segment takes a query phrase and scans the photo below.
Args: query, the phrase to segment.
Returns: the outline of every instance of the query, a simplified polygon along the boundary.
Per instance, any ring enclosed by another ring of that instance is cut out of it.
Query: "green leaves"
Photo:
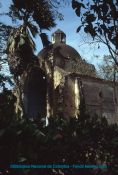
[[[10,9],[9,15],[12,19],[14,21],[21,20],[22,24],[23,23],[20,27],[13,30],[10,35],[9,38],[7,47],[8,59],[9,64],[11,73],[15,75],[16,76],[21,75],[26,68],[27,68],[28,64],[32,62],[34,55],[35,48],[35,44],[32,38],[32,37],[36,37],[36,36],[39,32],[42,33],[42,30],[45,29],[49,30],[51,28],[55,26],[55,12],[54,7],[52,3],[46,0],[19,0],[12,0],[13,3],[11,4]],[[50,43],[47,38],[46,33],[45,35],[41,34],[41,40],[43,37],[43,45],[47,46]]]
[[[29,33],[30,32],[26,29],[25,29],[25,33],[22,32],[23,29],[24,31],[24,27],[23,26],[19,27],[21,28],[15,29],[12,31],[10,36],[9,36],[7,48],[8,53],[13,53],[17,50],[19,49],[19,50],[26,45],[30,45],[28,46],[32,49],[30,50],[35,50],[35,44]]]
[[[76,31],[79,32],[81,29],[82,25],[78,27]]]
[[[8,164],[12,162],[23,164],[39,164],[55,164],[59,164],[61,161],[61,164],[77,164],[98,164],[98,159],[101,163],[109,162],[113,169],[108,171],[111,171],[111,174],[115,174],[116,170],[114,167],[117,161],[116,150],[117,152],[118,141],[117,137],[118,133],[118,125],[111,125],[109,126],[105,118],[101,118],[96,116],[91,117],[86,114],[81,116],[77,119],[72,119],[68,122],[62,118],[56,117],[49,119],[49,126],[45,127],[40,126],[33,121],[33,122],[24,119],[19,121],[17,120],[12,121],[9,125],[4,127],[4,129],[0,129],[0,139],[1,143],[0,148],[1,161],[0,159],[1,164]],[[79,173],[81,174],[85,171],[85,174],[89,173],[93,175],[94,174],[98,175],[98,171],[96,173],[92,170],[83,170],[79,169]],[[76,173],[76,168],[68,169],[61,169],[64,174],[70,172],[74,174]],[[35,174],[42,174],[47,173],[47,169],[43,170],[39,169],[35,169]],[[52,169],[48,169],[48,173],[52,174]],[[29,172],[25,172],[27,175],[33,171],[29,169]],[[25,170],[19,170],[23,174]],[[105,175],[109,173],[106,171],[104,174]]]
[[[72,0],[72,7],[75,11],[78,17],[79,15],[80,17],[81,8],[85,8],[85,5],[84,4],[79,2],[75,0]]]
[[[95,27],[94,29],[92,23],[89,23],[89,25],[86,25],[84,29],[85,32],[90,34],[93,38],[97,35],[96,34]]]
[[[101,77],[107,80],[109,80],[114,81],[114,79],[117,83],[118,79],[118,66],[116,66],[110,55],[104,55],[103,60],[103,61],[102,65],[99,65],[99,73]]]
[[[83,27],[85,32],[88,33],[90,33],[92,37],[98,36],[99,34],[103,36],[104,36],[104,33],[108,39],[111,43],[115,45],[116,49],[118,47],[117,40],[117,22],[115,21],[118,21],[118,11],[116,10],[118,7],[118,3],[117,5],[116,1],[107,1],[109,0],[95,2],[87,4],[83,0],[82,2],[80,1],[78,2],[74,0],[72,2],[72,6],[76,13],[81,19],[82,23],[82,27]],[[78,31],[80,31],[80,28],[78,28]],[[83,6],[84,10],[81,9]],[[114,39],[113,39],[112,35],[113,36],[114,34]],[[80,14],[81,12],[81,16]],[[93,28],[92,26],[93,24]],[[112,28],[111,26],[112,24]]]
[[[25,25],[29,25],[33,31],[33,33],[35,36],[34,31],[37,32],[37,31],[36,27],[35,27],[28,23],[28,22],[35,21],[40,29],[50,29],[50,28],[55,26],[55,21],[54,12],[52,7],[47,0],[34,0],[30,1],[26,0],[13,0],[11,15],[12,18],[16,17],[16,18],[24,21]]]
[[[34,36],[35,38],[38,33],[38,28],[34,25],[32,23],[28,22],[27,25],[29,29],[30,30],[32,35],[33,35],[33,38]]]
[[[118,45],[118,29],[117,25],[118,21],[118,5],[117,1],[107,0],[93,1],[89,1],[89,3],[86,3],[86,0],[77,0],[79,1],[73,0],[72,3],[72,7],[79,18],[80,18],[81,22],[77,30],[78,33],[82,27],[86,33],[91,35],[94,40],[95,38],[97,42],[101,42],[107,46],[110,54],[111,54],[112,58],[118,66],[118,62],[116,57],[117,53]]]
[[[94,14],[90,14],[90,12],[86,17],[86,19],[87,23],[91,23],[95,21],[96,19],[95,15]]]
[[[17,76],[22,74],[24,70],[28,69],[27,68],[27,65],[33,60],[35,48],[35,44],[31,36],[28,28],[24,26],[21,26],[21,27],[14,29],[11,33],[8,40],[7,51],[8,57],[8,61],[10,68],[11,73]]]
[[[1,89],[6,86],[6,82],[9,84],[11,84],[10,78],[4,74],[6,73],[4,72],[7,72],[7,68],[6,70],[5,68],[3,73],[2,68],[6,67],[3,65],[7,64],[7,59],[5,53],[7,40],[10,32],[12,28],[13,27],[8,26],[10,25],[5,25],[5,24],[0,22],[0,89]]]

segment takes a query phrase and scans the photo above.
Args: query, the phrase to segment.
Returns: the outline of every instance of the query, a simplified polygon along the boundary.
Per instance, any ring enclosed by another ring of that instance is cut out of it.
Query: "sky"
[[[70,5],[68,4],[59,8],[59,12],[61,12],[64,16],[64,20],[62,21],[57,20],[56,23],[57,23],[56,27],[52,29],[49,31],[45,31],[48,35],[50,40],[51,40],[51,36],[53,32],[54,32],[58,29],[61,29],[66,35],[66,43],[74,48],[78,51],[82,58],[86,60],[90,63],[94,64],[96,67],[97,69],[98,65],[102,62],[103,55],[107,55],[109,54],[107,48],[104,44],[101,44],[99,49],[98,50],[98,45],[92,44],[91,46],[90,41],[91,43],[92,39],[91,37],[86,35],[84,32],[76,33],[76,30],[79,25],[80,25],[80,21],[78,17],[76,15],[74,11],[71,6],[71,2]],[[0,0],[2,3],[1,13],[2,12],[7,12],[10,4],[11,2],[11,0]],[[36,48],[36,55],[43,47],[39,36],[37,36],[36,40],[35,38]],[[1,18],[0,19],[1,21],[8,24],[10,23],[10,19],[7,17],[3,17]],[[72,1],[70,0],[69,0],[67,1]]]

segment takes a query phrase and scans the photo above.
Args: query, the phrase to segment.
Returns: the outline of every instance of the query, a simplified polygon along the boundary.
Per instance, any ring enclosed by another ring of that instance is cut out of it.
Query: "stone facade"
[[[91,115],[97,115],[100,117],[105,117],[108,121],[110,123],[118,123],[118,104],[117,106],[118,98],[118,84],[115,85],[115,89],[113,82],[107,81],[97,78],[79,74],[70,74],[67,79],[68,79],[70,86],[68,87],[72,89],[70,90],[71,94],[73,89],[74,91],[73,96],[75,97],[75,107],[76,105],[75,111],[75,115],[77,115],[81,112],[80,107],[81,103],[84,103],[86,112],[90,114]],[[72,113],[73,109],[71,105],[71,107],[69,106],[67,110],[68,111],[70,110]],[[69,100],[74,102],[73,97]],[[77,88],[77,91],[76,89],[74,90],[74,84]]]
[[[38,53],[39,64],[33,68],[29,75],[29,79],[28,79],[24,89],[24,104],[26,112],[30,117],[35,117],[41,115],[49,117],[53,117],[57,115],[60,116],[64,116],[68,121],[70,117],[78,117],[81,112],[80,106],[84,103],[86,112],[90,113],[90,115],[97,115],[101,117],[103,116],[107,118],[109,123],[118,123],[118,111],[117,107],[118,95],[118,84],[114,87],[113,82],[106,81],[101,79],[97,78],[94,66],[85,62],[74,48],[71,47],[66,44],[66,35],[62,31],[58,30],[52,35],[52,44],[40,51],[39,55]]]

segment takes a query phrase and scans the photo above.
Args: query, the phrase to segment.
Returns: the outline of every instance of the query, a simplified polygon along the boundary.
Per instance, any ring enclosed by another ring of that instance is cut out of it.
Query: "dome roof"
[[[73,60],[77,61],[79,57],[80,60],[81,58],[81,57],[77,51],[72,47],[66,44],[59,42],[61,43],[56,43],[52,44],[47,47],[42,49],[39,53],[38,55],[39,59],[44,59],[49,58],[47,57],[51,54],[49,53],[53,53],[54,57],[57,58],[68,60]]]
[[[60,33],[66,36],[66,35],[62,30],[58,29],[51,35],[57,34],[61,34]]]

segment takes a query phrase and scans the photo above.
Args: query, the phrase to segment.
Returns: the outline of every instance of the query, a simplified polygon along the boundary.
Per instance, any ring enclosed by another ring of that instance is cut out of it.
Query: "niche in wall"
[[[28,76],[28,78],[25,84],[24,95],[24,103],[25,111],[29,118],[36,117],[45,117],[46,115],[46,100],[47,86],[47,82],[45,73],[39,68],[33,68],[30,72]]]

